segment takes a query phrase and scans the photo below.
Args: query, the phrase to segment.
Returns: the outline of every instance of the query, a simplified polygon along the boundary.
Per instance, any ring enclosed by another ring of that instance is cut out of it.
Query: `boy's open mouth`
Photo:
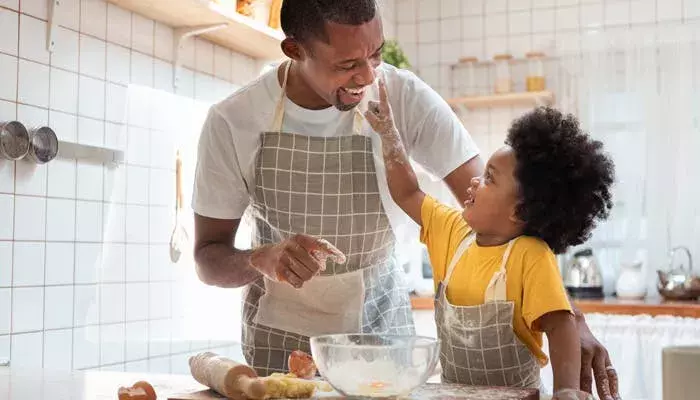
[[[473,205],[474,203],[475,198],[473,192],[470,190],[468,190],[467,193],[467,198],[464,203],[465,208],[466,207],[469,207]]]

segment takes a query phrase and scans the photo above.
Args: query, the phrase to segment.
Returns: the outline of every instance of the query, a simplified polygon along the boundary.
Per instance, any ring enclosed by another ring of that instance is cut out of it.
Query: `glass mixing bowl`
[[[339,334],[312,337],[310,341],[312,356],[320,374],[334,389],[344,396],[385,398],[406,396],[412,391],[426,382],[437,365],[439,353],[439,341],[433,338],[417,336],[379,335],[371,334]]]

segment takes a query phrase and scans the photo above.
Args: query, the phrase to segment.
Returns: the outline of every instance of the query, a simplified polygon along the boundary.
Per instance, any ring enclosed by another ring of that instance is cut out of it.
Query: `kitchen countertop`
[[[61,372],[38,369],[27,370],[8,367],[0,367],[0,399],[9,400],[116,400],[119,386],[128,387],[138,381],[145,380],[153,385],[159,399],[165,399],[171,394],[201,390],[205,388],[188,375],[174,375],[143,373],[108,372],[98,371],[67,371]]]
[[[0,367],[0,399],[8,400],[116,400],[119,386],[128,387],[138,381],[146,381],[153,385],[158,398],[164,400],[172,395],[199,391],[207,388],[197,383],[190,375],[176,375],[95,371],[67,371],[61,372],[38,369],[31,370],[6,367]],[[474,387],[440,384],[417,389],[414,398],[432,400],[443,399],[483,399],[520,400],[537,398],[537,391],[531,389]]]
[[[661,298],[647,298],[639,300],[628,300],[611,297],[601,299],[575,299],[574,304],[582,313],[596,313],[630,315],[640,315],[644,314],[653,316],[666,315],[695,318],[700,318],[700,301],[666,301]],[[411,300],[413,310],[433,310],[433,298],[413,296]]]

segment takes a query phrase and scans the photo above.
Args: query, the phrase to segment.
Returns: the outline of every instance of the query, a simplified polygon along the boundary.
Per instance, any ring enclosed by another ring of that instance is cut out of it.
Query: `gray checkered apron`
[[[287,358],[296,348],[310,353],[309,336],[336,333],[361,333],[415,334],[407,287],[403,280],[403,271],[392,260],[395,238],[381,202],[370,137],[362,136],[363,117],[357,106],[354,112],[352,135],[332,137],[314,137],[281,131],[287,78],[291,62],[287,62],[280,97],[271,131],[262,133],[255,169],[255,187],[251,195],[251,215],[254,221],[254,246],[277,243],[298,232],[328,240],[347,256],[347,261],[343,266],[329,262],[326,269],[299,289],[261,277],[245,287],[243,310],[243,349],[246,360],[261,376],[288,371]]]
[[[487,386],[498,386],[540,388],[540,367],[537,360],[530,350],[518,339],[513,330],[514,302],[506,300],[506,265],[512,248],[517,238],[510,241],[502,259],[500,270],[495,273],[486,289],[484,304],[476,306],[456,306],[449,303],[446,293],[447,286],[455,267],[475,239],[475,234],[471,233],[459,246],[449,265],[444,280],[439,283],[435,299],[435,319],[441,343],[440,359],[443,382]]]

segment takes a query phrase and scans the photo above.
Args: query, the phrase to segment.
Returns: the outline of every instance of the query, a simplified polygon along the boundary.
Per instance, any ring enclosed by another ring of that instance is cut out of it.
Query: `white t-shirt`
[[[192,204],[193,210],[199,215],[220,219],[240,219],[249,205],[255,182],[255,163],[260,144],[260,133],[271,129],[277,102],[282,93],[277,74],[277,68],[273,68],[254,81],[211,108],[203,127],[199,143]],[[411,72],[384,63],[377,69],[384,77],[396,124],[411,158],[436,177],[443,178],[459,166],[478,154],[478,149],[465,128],[441,96]],[[327,137],[352,134],[353,111],[342,112],[333,107],[320,110],[306,110],[285,97],[284,131],[311,136]],[[367,121],[363,121],[362,133],[372,139],[380,196],[392,226],[395,230],[410,220],[392,200],[388,189],[379,137],[372,130]],[[379,100],[376,83],[365,95],[374,100]]]

